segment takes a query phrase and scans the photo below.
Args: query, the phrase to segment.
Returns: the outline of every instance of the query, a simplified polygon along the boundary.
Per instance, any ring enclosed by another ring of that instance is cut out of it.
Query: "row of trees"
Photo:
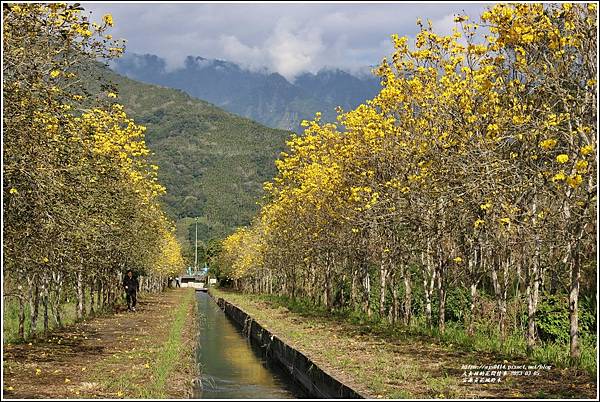
[[[125,269],[132,269],[145,276],[144,284],[147,289],[162,289],[166,277],[180,271],[183,265],[179,245],[175,238],[174,229],[161,210],[157,198],[166,191],[156,180],[157,167],[148,163],[149,151],[144,142],[144,128],[127,117],[122,106],[115,102],[117,95],[106,88],[96,92],[97,83],[87,82],[86,67],[100,59],[116,57],[123,51],[122,42],[113,40],[107,31],[113,24],[111,15],[105,15],[100,23],[91,22],[78,4],[4,4],[3,85],[3,204],[4,232],[3,255],[4,297],[17,297],[19,304],[19,336],[24,338],[25,304],[29,301],[31,336],[36,331],[39,316],[43,317],[43,331],[48,330],[50,318],[61,326],[65,299],[75,300],[77,318],[81,319],[88,312],[114,304],[121,295],[120,282]]]
[[[361,310],[370,317],[377,308],[380,316],[410,324],[417,287],[427,322],[444,332],[446,319],[445,304],[449,288],[469,289],[471,306],[467,331],[472,334],[476,295],[483,289],[494,297],[500,336],[507,337],[507,306],[512,299],[521,304],[527,316],[526,340],[529,353],[536,345],[536,314],[542,283],[547,291],[568,293],[570,353],[574,359],[580,356],[578,315],[580,287],[595,297],[597,133],[597,17],[596,4],[499,4],[483,12],[480,23],[472,23],[467,16],[457,16],[453,35],[437,35],[431,25],[416,21],[420,29],[411,47],[408,38],[393,36],[395,50],[390,60],[384,59],[377,71],[383,86],[376,98],[349,112],[339,111],[338,124],[323,124],[318,113],[313,122],[305,122],[305,134],[291,139],[288,150],[276,163],[279,174],[265,186],[268,196],[252,227],[240,229],[224,241],[219,268],[243,290],[308,297],[331,308],[340,305]],[[371,293],[373,287],[380,291],[376,298]]]

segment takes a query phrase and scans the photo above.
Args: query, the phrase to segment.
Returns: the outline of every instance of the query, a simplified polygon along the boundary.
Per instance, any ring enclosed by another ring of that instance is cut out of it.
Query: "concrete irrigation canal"
[[[325,373],[303,355],[282,342],[235,306],[221,299],[216,301],[205,292],[196,292],[199,320],[199,346],[197,350],[197,358],[201,372],[201,379],[194,391],[194,398],[213,398],[276,399],[317,397],[324,398],[360,398],[361,396]]]

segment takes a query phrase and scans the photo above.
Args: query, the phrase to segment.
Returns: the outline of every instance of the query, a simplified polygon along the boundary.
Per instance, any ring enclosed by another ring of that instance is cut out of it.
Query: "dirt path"
[[[143,397],[149,383],[156,379],[154,370],[157,356],[168,337],[175,310],[185,301],[188,305],[188,319],[194,320],[194,311],[188,289],[182,290],[172,290],[156,295],[140,295],[136,312],[121,311],[113,315],[95,318],[54,332],[46,339],[29,343],[4,345],[3,366],[3,398],[122,398]],[[167,397],[183,398],[189,394],[192,375],[190,357],[196,333],[194,323],[186,323],[183,338],[184,346],[181,351],[183,355],[167,381],[168,387],[163,394]]]
[[[393,337],[378,335],[364,326],[352,324],[346,321],[329,317],[291,312],[287,308],[247,295],[218,291],[214,295],[224,298],[241,308],[287,343],[307,356],[320,367],[365,396],[371,398],[391,398],[395,399],[424,398],[595,398],[597,387],[596,380],[586,372],[571,369],[543,368],[533,369],[510,369],[509,366],[528,366],[534,364],[484,353],[463,351],[451,345],[442,345],[430,339],[396,333]],[[486,365],[506,365],[506,370],[499,368],[480,369]],[[475,384],[475,377],[484,382]],[[470,376],[474,382],[468,382]],[[491,377],[496,379],[492,384]]]

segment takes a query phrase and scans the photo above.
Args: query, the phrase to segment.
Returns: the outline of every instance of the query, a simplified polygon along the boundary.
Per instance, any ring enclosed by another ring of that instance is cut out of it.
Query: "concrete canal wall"
[[[243,334],[249,338],[252,344],[260,347],[265,358],[284,367],[290,375],[305,391],[310,398],[364,399],[364,397],[325,372],[304,355],[284,342],[264,328],[245,312],[222,298],[214,300],[228,317],[232,319],[242,330]]]

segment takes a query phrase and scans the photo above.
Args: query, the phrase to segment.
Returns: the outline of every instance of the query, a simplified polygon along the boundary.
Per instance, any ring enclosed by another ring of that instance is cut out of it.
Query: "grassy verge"
[[[3,344],[24,341],[23,339],[19,339],[18,332],[18,326],[19,302],[12,300],[5,300],[3,314]],[[63,304],[61,309],[63,325],[68,325],[76,322],[76,307],[74,302]],[[24,325],[26,338],[31,332],[31,324],[30,320],[31,314],[28,302],[25,306],[25,321]],[[43,312],[41,306],[38,315],[38,320],[36,328],[36,333],[43,333]],[[54,318],[49,310],[49,331],[57,328]]]
[[[112,355],[96,367],[93,379],[110,395],[126,398],[135,398],[152,399],[169,398],[181,393],[182,388],[190,388],[189,380],[198,375],[195,368],[196,321],[197,315],[195,293],[192,289],[177,292],[184,293],[179,299],[177,305],[171,306],[158,317],[152,318],[163,322],[148,324],[156,328],[146,331],[142,331],[135,339],[135,346]]]
[[[3,344],[27,341],[31,338],[31,311],[29,303],[26,303],[24,308],[25,318],[24,326],[25,332],[25,339],[19,339],[18,332],[18,325],[19,303],[13,298],[5,299],[3,313]],[[76,313],[76,304],[73,300],[61,305],[61,319],[64,327],[77,322]],[[43,307],[40,302],[37,324],[35,330],[36,337],[43,333]],[[93,315],[88,314],[84,319],[86,319],[112,313],[112,309],[102,309],[96,307]],[[58,328],[54,317],[49,306],[48,316],[49,332]],[[125,304],[125,297],[123,294],[117,303]],[[86,303],[89,303],[89,292],[86,296]],[[89,304],[86,304],[86,311],[89,311]],[[140,293],[140,297],[144,297],[145,293]]]
[[[526,341],[522,335],[514,333],[509,335],[503,342],[494,329],[478,328],[473,336],[469,336],[461,326],[451,323],[447,327],[445,333],[441,335],[437,329],[430,330],[422,320],[418,320],[410,327],[406,329],[411,335],[426,336],[437,340],[446,345],[453,345],[464,350],[491,353],[505,359],[524,359],[529,361],[533,364],[545,364],[560,368],[567,368],[572,367],[579,368],[587,372],[595,378],[597,371],[597,357],[596,339],[592,336],[581,338],[581,359],[575,363],[570,359],[568,343],[554,342],[543,342],[534,349],[533,355],[528,358],[526,352]],[[383,332],[390,331],[389,326],[384,324]]]
[[[585,344],[581,365],[587,372],[568,367],[568,363],[564,358],[564,345],[548,344],[541,346],[531,360],[526,358],[524,343],[512,335],[503,344],[493,332],[493,328],[480,328],[476,335],[469,337],[461,327],[449,323],[445,335],[429,330],[423,321],[418,319],[411,326],[391,325],[377,319],[365,320],[363,316],[346,311],[330,313],[323,308],[303,300],[293,300],[283,297],[264,295],[242,294],[215,289],[210,291],[216,296],[224,298],[243,309],[269,329],[306,354],[321,367],[327,368],[341,380],[357,390],[372,397],[400,398],[429,397],[473,398],[508,397],[570,397],[586,395],[597,386],[592,378],[596,372],[595,345]],[[464,384],[461,377],[463,364],[549,364],[554,367],[538,378],[510,377],[501,384]]]
[[[183,342],[183,329],[184,325],[189,324],[188,315],[190,308],[190,304],[195,307],[195,303],[192,302],[195,300],[195,293],[188,291],[175,313],[175,317],[172,323],[168,338],[159,350],[153,366],[153,376],[154,380],[141,392],[141,396],[148,399],[163,398],[167,396],[165,389],[165,384],[170,375],[174,370],[178,361],[182,358],[183,351],[185,350]],[[192,356],[192,353],[187,354]]]
[[[5,343],[3,347],[3,397],[14,399],[33,399],[102,398],[106,399],[125,398],[185,398],[191,396],[192,387],[191,380],[198,377],[195,355],[198,329],[195,293],[193,289],[167,290],[159,294],[145,294],[139,299],[136,312],[118,311],[111,314],[105,314],[52,331],[47,337],[34,339],[29,342]]]
[[[376,315],[370,320],[366,320],[364,315],[349,311],[328,312],[324,307],[315,305],[305,300],[273,295],[248,295],[243,296],[254,300],[267,302],[277,306],[284,307],[294,313],[306,316],[341,319],[361,327],[364,331],[382,336],[394,340],[409,340],[415,337],[424,337],[458,349],[494,354],[501,359],[526,359],[536,364],[546,364],[561,368],[578,367],[588,372],[591,376],[595,377],[597,373],[597,357],[596,338],[591,336],[581,338],[581,359],[577,362],[570,361],[569,352],[569,344],[558,342],[545,342],[538,345],[531,357],[527,359],[526,350],[526,342],[522,334],[511,333],[503,342],[499,337],[497,329],[494,325],[482,326],[477,327],[475,333],[470,337],[461,325],[453,322],[447,322],[446,330],[443,335],[435,328],[429,329],[423,317],[415,317],[410,326],[392,325],[386,320],[382,321]]]

